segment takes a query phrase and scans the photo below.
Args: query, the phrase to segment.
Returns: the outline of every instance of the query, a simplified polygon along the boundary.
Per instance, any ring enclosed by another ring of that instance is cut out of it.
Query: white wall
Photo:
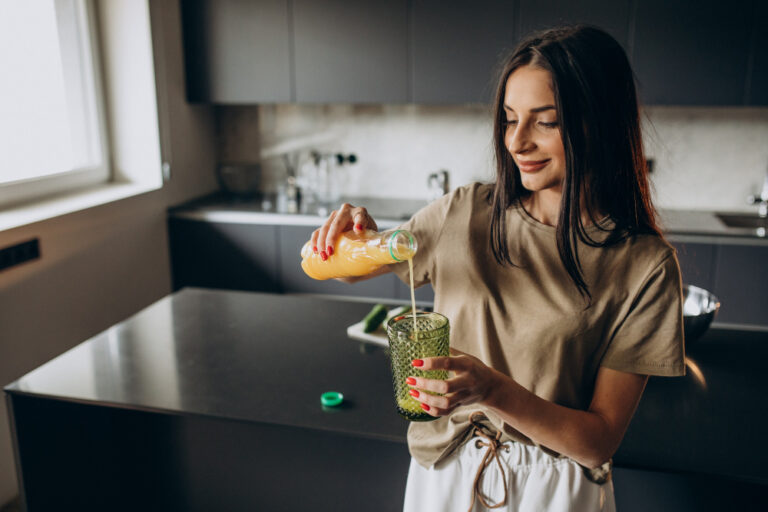
[[[172,178],[159,190],[0,233],[0,247],[36,236],[40,239],[41,259],[0,272],[0,382],[4,385],[75,345],[133,314],[168,293],[171,288],[166,226],[166,208],[212,191],[216,186],[212,170],[215,164],[215,125],[212,108],[191,106],[186,103],[181,42],[179,2],[175,0],[151,0],[150,5],[154,35],[155,71],[160,83],[158,92],[161,139],[165,145],[163,152],[172,162]],[[18,491],[4,401],[0,406],[0,505],[12,498]],[[128,12],[147,9],[146,3],[133,0],[119,0],[119,5]],[[122,162],[140,161],[123,154]],[[112,4],[117,10],[118,0],[101,0]],[[142,27],[130,24],[133,34]]]
[[[251,161],[257,157],[258,144],[263,149],[290,141],[310,140],[311,145],[332,151],[355,152],[361,161],[347,173],[346,194],[357,196],[422,198],[427,196],[427,175],[442,168],[450,170],[453,187],[478,179],[491,179],[493,172],[491,137],[491,117],[487,108],[479,106],[434,106],[266,105],[258,107],[224,107],[217,109],[224,156],[232,160]],[[751,210],[744,198],[758,191],[768,167],[768,108],[703,108],[655,107],[646,109],[645,140],[647,156],[657,159],[653,179],[656,203],[660,208],[705,210]],[[265,188],[272,190],[285,172],[280,160],[268,161],[264,179]]]

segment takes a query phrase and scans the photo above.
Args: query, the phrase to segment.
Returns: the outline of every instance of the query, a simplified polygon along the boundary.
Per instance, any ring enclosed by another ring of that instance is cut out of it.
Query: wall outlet
[[[37,238],[0,249],[0,271],[4,270],[8,268],[40,257],[39,246],[39,240]]]

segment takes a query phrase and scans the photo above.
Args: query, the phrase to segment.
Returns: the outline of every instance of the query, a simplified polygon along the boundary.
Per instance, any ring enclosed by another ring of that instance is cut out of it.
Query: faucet
[[[763,183],[761,192],[757,195],[752,195],[747,198],[748,204],[758,204],[758,216],[762,218],[768,217],[768,170]]]

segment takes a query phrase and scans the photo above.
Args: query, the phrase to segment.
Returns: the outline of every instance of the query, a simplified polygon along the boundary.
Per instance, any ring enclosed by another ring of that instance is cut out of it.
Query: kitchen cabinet
[[[293,100],[292,89],[291,49],[288,0],[265,0],[253,1],[231,0],[185,0],[182,4],[183,28],[187,82],[187,96],[190,101],[228,103],[289,102]]]
[[[725,6],[718,0],[704,0],[694,3],[684,0],[644,0],[637,3],[634,19],[633,66],[639,80],[639,91],[643,103],[670,105],[744,105],[750,38],[754,21],[751,0],[733,0]]]
[[[755,9],[754,24],[752,32],[754,42],[752,46],[750,63],[751,73],[749,80],[748,104],[758,106],[768,106],[768,2],[762,1],[755,1]]]
[[[319,281],[309,278],[303,271],[300,265],[301,260],[300,251],[304,244],[310,237],[315,228],[307,226],[279,226],[280,234],[279,249],[282,261],[279,278],[283,291],[287,293],[311,293],[366,297],[377,299],[388,300],[394,299],[396,295],[396,287],[401,281],[393,274],[387,274],[371,279],[352,284],[345,283],[334,280]]]
[[[533,31],[544,29],[560,24],[584,23],[599,26],[612,35],[627,50],[629,46],[628,21],[630,17],[630,0],[607,1],[603,0],[583,0],[576,2],[569,0],[519,0],[520,5],[519,16],[520,27],[519,32],[520,37],[524,37]]]
[[[722,245],[719,249],[717,268],[713,290],[722,303],[717,319],[722,322],[742,324],[756,324],[768,326],[768,289],[766,285],[768,281],[768,246]]]
[[[586,0],[578,3],[565,0],[532,0],[471,2],[427,0],[369,0],[354,2],[339,0],[187,0],[182,6],[188,97],[191,101],[244,104],[265,103],[423,103],[444,104],[487,103],[493,95],[500,58],[529,32],[564,22],[580,22],[598,25],[613,35],[626,49],[637,75],[642,102],[651,105],[768,105],[768,9],[764,2],[734,0],[725,8],[715,0],[704,0],[694,5],[684,0]]]
[[[512,50],[516,43],[514,24],[516,20],[514,2],[503,2],[488,0],[472,2],[448,2],[437,0],[414,0],[411,5],[411,50],[413,82],[412,101],[417,103],[450,104],[471,102],[476,103],[490,103],[495,94],[497,65],[501,56]]]
[[[768,281],[768,245],[745,242],[725,241],[721,243],[689,242],[673,242],[680,266],[683,282],[703,288],[715,294],[722,304],[715,318],[715,322],[768,327],[768,291],[765,286]]]
[[[350,2],[343,0],[293,0],[293,41],[295,57],[296,96],[297,102],[399,103],[408,101],[408,39],[407,35],[408,5],[407,0],[370,0]]]
[[[278,230],[277,226],[210,222],[176,218],[170,217],[169,222],[169,237],[173,286],[174,290],[189,286],[255,291],[280,291],[279,283]]]
[[[682,277],[684,283],[696,286],[711,291],[713,290],[716,265],[716,245],[712,244],[702,243],[679,242],[671,244],[675,247]]]

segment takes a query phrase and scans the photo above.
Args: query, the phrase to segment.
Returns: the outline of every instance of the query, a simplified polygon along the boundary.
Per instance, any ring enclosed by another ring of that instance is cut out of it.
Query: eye
[[[503,124],[506,126],[517,124],[517,120],[511,120],[507,119],[503,121]]]
[[[558,124],[557,122],[550,122],[552,123],[544,122],[539,122],[540,125],[545,127],[546,128],[555,128],[559,125]]]

